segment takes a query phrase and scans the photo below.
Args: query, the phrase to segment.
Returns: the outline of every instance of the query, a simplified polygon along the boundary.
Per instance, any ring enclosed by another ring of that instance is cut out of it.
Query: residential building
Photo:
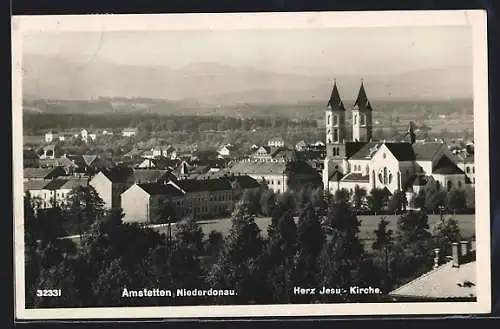
[[[179,220],[180,212],[183,208],[184,193],[173,185],[160,183],[139,183],[131,186],[121,194],[121,202],[124,215],[123,222],[157,223],[167,221],[167,219],[162,217],[161,208],[164,202],[170,202],[174,213],[177,213],[172,220]]]
[[[137,135],[138,129],[136,128],[126,128],[122,130],[122,136],[125,137],[132,137]]]
[[[184,198],[183,207],[185,215],[193,215],[199,218],[205,218],[223,216],[229,215],[233,208],[233,191],[230,179],[224,178],[202,180],[190,179],[181,180],[174,182],[172,181],[167,183],[178,188],[185,193]]]
[[[304,161],[280,162],[255,162],[241,161],[233,164],[227,171],[235,176],[242,175],[247,175],[265,184],[276,193],[286,192],[290,189],[299,189],[303,186],[310,185],[321,185],[321,177],[314,168],[313,168]]]
[[[44,139],[46,143],[52,143],[54,139],[54,134],[52,132],[49,132],[45,133]]]
[[[66,177],[62,178],[47,179],[24,181],[24,192],[28,193],[33,206],[37,209],[46,209],[54,207],[55,205],[60,206],[68,205],[70,193],[73,189],[79,186],[88,186],[88,178],[80,178]]]
[[[109,208],[124,207],[120,200],[120,195],[134,184],[155,183],[165,183],[172,179],[176,178],[166,170],[132,169],[125,167],[116,167],[110,169],[102,170],[94,176],[92,178],[89,183],[97,192],[104,202],[106,207]]]
[[[23,175],[24,181],[35,180],[48,180],[66,175],[66,174],[65,170],[61,167],[55,167],[53,168],[24,168],[23,173]]]
[[[268,142],[268,146],[271,147],[279,148],[280,147],[284,147],[285,145],[284,139],[281,137],[273,137],[275,138],[271,138]]]
[[[307,149],[308,148],[308,144],[303,140],[299,141],[295,146],[295,149],[298,151],[303,151]]]

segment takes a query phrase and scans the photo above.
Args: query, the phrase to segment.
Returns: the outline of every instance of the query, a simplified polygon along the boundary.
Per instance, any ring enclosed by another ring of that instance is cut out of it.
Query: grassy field
[[[377,227],[380,220],[381,216],[376,216],[370,215],[368,216],[358,216],[361,221],[360,233],[360,237],[368,246],[372,242],[375,236],[374,231]],[[231,225],[231,218],[222,218],[224,219],[219,219],[200,221],[199,223],[205,235],[207,235],[213,230],[220,232],[224,235],[229,232]],[[458,224],[464,238],[469,238],[475,235],[475,215],[455,215],[454,217],[458,222]],[[267,236],[267,228],[272,220],[268,217],[263,218],[256,218],[256,223],[260,228],[262,236]],[[440,215],[429,215],[429,224],[431,232],[440,221]],[[386,220],[390,221],[389,229],[395,230],[396,228],[398,216],[386,216]],[[156,229],[162,233],[167,233],[167,227],[160,227]]]

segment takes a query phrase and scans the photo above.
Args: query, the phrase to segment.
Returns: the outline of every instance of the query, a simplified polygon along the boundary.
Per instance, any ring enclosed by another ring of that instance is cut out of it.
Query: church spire
[[[334,85],[331,94],[330,98],[327,105],[331,110],[336,111],[345,111],[345,109],[342,101],[340,97],[336,82],[336,79],[334,79]]]
[[[362,111],[370,111],[372,110],[371,105],[366,94],[366,92],[364,86],[363,79],[361,79],[361,84],[356,101],[354,105],[354,107],[361,110]]]

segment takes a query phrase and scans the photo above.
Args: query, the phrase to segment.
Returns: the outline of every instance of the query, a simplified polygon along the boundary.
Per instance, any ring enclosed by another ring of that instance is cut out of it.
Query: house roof
[[[32,180],[28,181],[25,181],[23,185],[24,191],[25,192],[35,190],[43,190],[45,187],[50,181],[51,180]]]
[[[232,167],[228,169],[229,173],[232,173],[237,175],[242,174],[264,175],[273,174],[285,174],[288,172],[292,172],[298,174],[316,174],[316,172],[307,162],[303,161],[295,161],[286,163],[282,162],[252,162],[243,161],[239,162],[235,162]]]
[[[55,168],[24,168],[23,177],[26,178],[47,178],[51,175]]]
[[[54,179],[47,184],[44,189],[51,190],[70,189],[70,190],[76,187],[83,186],[87,186],[89,181],[85,178],[67,178],[65,179]]]
[[[462,264],[457,268],[452,266],[453,262],[450,261],[406,284],[396,289],[389,293],[390,296],[399,297],[434,298],[459,298],[476,297],[476,262],[474,261],[468,263]],[[464,285],[468,281],[473,285]]]
[[[184,193],[171,184],[153,183],[139,183],[141,184],[136,184],[143,190],[150,195],[159,195],[178,196],[182,196],[185,194]]]
[[[397,143],[399,142],[391,142],[389,143],[384,143],[386,146],[395,157],[398,161],[414,161],[415,159],[415,154],[413,149],[412,144],[403,142]]]
[[[342,179],[343,182],[347,181],[350,182],[369,182],[369,176],[367,175],[363,175],[360,173],[350,173],[345,176]]]
[[[174,183],[179,186],[183,191],[188,192],[213,191],[228,190],[232,190],[232,187],[230,183],[229,179],[222,177],[224,178],[200,180],[192,179],[181,180]]]
[[[242,176],[237,176],[229,177],[229,180],[238,185],[238,187],[243,188],[241,189],[259,188],[260,186],[259,182],[253,178],[247,175],[240,175]]]
[[[441,148],[443,148],[444,144],[439,142],[426,142],[422,143],[414,143],[413,146],[413,150],[415,154],[415,160],[420,161],[429,161],[433,160],[438,153]]]
[[[330,110],[335,111],[345,111],[345,108],[341,99],[339,93],[336,82],[335,80],[334,83],[332,90],[327,106]]]
[[[169,178],[169,174],[170,174],[168,170],[148,169],[134,169],[133,172],[134,182],[137,183],[144,183],[157,182],[160,180],[164,180],[165,178]]]
[[[87,166],[89,166],[96,160],[98,156],[96,155],[82,155],[82,158]]]
[[[32,149],[27,149],[23,150],[23,158],[26,159],[38,159],[39,157],[37,153]]]
[[[346,145],[346,155],[349,159],[356,160],[370,160],[374,153],[371,153],[371,149],[372,149],[378,145],[380,145],[380,143],[370,142],[366,143],[362,142],[347,142]]]
[[[102,170],[101,173],[107,177],[111,182],[116,183],[121,183],[128,182],[133,180],[133,171],[131,168],[119,166],[115,167],[108,170]]]
[[[443,156],[439,161],[434,167],[432,172],[435,174],[449,175],[456,174],[464,174],[464,172],[452,161],[446,156]]]

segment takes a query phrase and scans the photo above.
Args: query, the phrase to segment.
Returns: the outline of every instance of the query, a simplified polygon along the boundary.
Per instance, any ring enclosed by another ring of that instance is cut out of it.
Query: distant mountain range
[[[472,67],[454,67],[416,71],[390,75],[354,76],[335,76],[335,72],[307,75],[269,72],[256,69],[235,67],[214,63],[196,63],[176,69],[160,66],[143,66],[123,65],[95,60],[84,62],[78,62],[60,58],[35,55],[25,55],[23,59],[23,93],[25,98],[42,98],[76,100],[94,99],[100,96],[111,97],[148,97],[192,104],[212,106],[217,105],[230,105],[250,103],[283,104],[291,104],[296,102],[327,101],[331,90],[333,78],[337,79],[341,96],[347,103],[355,98],[360,84],[360,78],[364,78],[366,90],[370,99],[377,100],[442,100],[472,98]]]

